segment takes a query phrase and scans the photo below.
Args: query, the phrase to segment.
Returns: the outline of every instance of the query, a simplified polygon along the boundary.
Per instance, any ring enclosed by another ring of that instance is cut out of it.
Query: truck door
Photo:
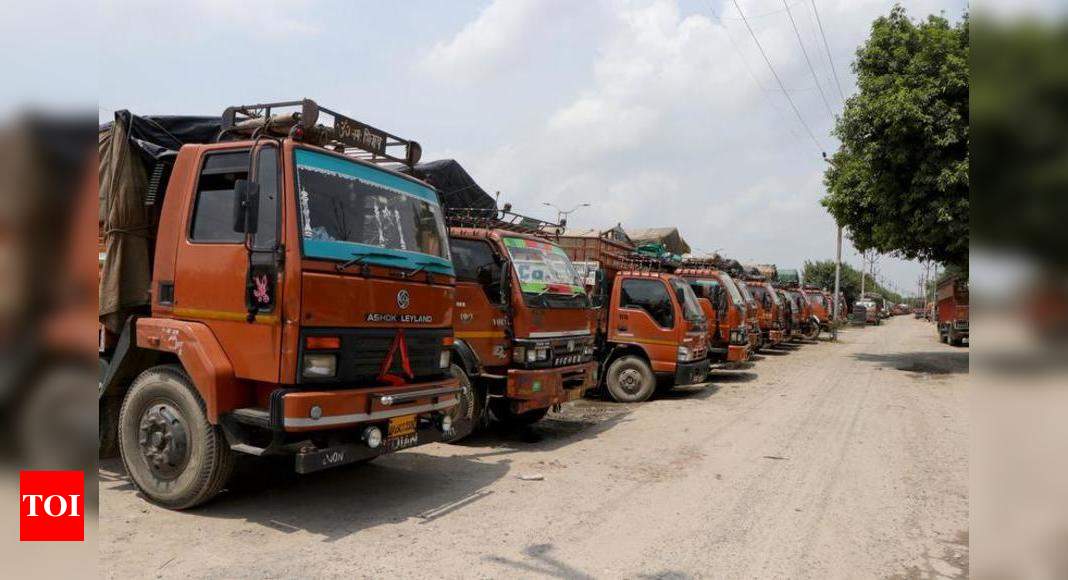
[[[674,372],[678,343],[676,327],[679,322],[671,292],[664,281],[658,278],[623,277],[617,287],[609,323],[609,340],[613,342],[640,344],[650,356],[653,370],[659,372]]]
[[[271,267],[279,234],[281,168],[277,148],[271,145],[258,148],[256,170],[260,191],[257,230],[251,241],[252,253],[246,248],[245,234],[233,230],[234,182],[248,177],[250,149],[208,152],[202,157],[184,235],[179,241],[174,276],[173,299],[175,317],[203,322],[210,327],[229,358],[238,377],[252,380],[278,382],[281,333],[279,311],[280,297],[273,294],[282,287],[276,267]],[[250,301],[255,304],[253,321],[249,321]],[[250,276],[250,261],[254,266],[258,276]]]
[[[492,368],[506,366],[510,357],[510,322],[507,311],[503,277],[509,274],[503,270],[504,264],[488,241],[450,238],[450,249],[457,277],[456,298],[456,308],[454,316],[454,334],[456,339],[463,341],[473,350],[483,366]]]

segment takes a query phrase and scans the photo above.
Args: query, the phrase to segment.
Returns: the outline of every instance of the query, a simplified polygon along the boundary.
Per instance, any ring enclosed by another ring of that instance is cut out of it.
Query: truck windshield
[[[365,262],[414,270],[418,269],[453,275],[443,217],[435,192],[422,184],[380,169],[328,154],[299,148],[295,155],[300,227],[304,255],[308,257],[347,261],[355,257],[366,256]]]
[[[676,297],[682,306],[684,318],[688,321],[695,322],[700,322],[706,320],[693,291],[687,283],[681,279],[677,278],[671,278],[671,284],[676,293]]]
[[[741,305],[743,302],[743,298],[738,287],[730,276],[726,274],[722,274],[720,278],[723,284],[727,289],[731,297],[732,304],[737,305]]]
[[[755,304],[755,300],[749,290],[746,284],[744,282],[741,284],[735,284],[747,303],[752,305]]]
[[[533,298],[530,302],[540,301],[539,305],[547,307],[562,307],[566,308],[587,307],[589,302],[581,279],[564,250],[551,243],[516,237],[503,237],[503,242],[508,251],[514,271],[519,282],[521,292],[526,296]]]

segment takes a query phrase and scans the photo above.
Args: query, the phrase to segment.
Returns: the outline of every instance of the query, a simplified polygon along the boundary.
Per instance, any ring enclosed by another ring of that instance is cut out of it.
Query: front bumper
[[[677,362],[674,380],[674,384],[677,386],[689,385],[704,382],[709,372],[710,363],[707,358],[699,361],[689,362]]]
[[[598,365],[595,361],[548,369],[508,369],[505,396],[512,401],[513,412],[520,413],[532,410],[546,408],[581,398],[589,390],[597,387],[597,373]]]
[[[750,351],[750,347],[747,345],[729,345],[726,360],[729,362],[743,362],[749,359]]]
[[[272,392],[269,401],[268,412],[271,429],[289,432],[303,432],[355,427],[361,425],[387,421],[391,418],[407,415],[423,415],[431,413],[447,412],[458,403],[458,396],[461,391],[458,379],[450,376],[439,380],[393,387],[371,387],[351,389],[326,390],[278,389]],[[316,406],[320,411],[314,412]]]
[[[302,474],[318,471],[338,466],[357,462],[392,452],[394,449],[386,449],[385,442],[375,450],[362,442],[351,442],[322,448],[314,448],[302,449],[294,455],[295,471]],[[414,439],[405,440],[403,449],[441,441],[445,438],[444,433],[430,422],[424,422],[417,430]]]

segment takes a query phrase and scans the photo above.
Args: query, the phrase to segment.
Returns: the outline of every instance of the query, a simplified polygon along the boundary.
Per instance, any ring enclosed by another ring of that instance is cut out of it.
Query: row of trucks
[[[489,196],[453,161],[420,162],[421,146],[305,100],[230,107],[219,117],[140,117],[122,110],[99,133],[99,455],[120,457],[134,485],[151,501],[173,509],[191,508],[210,499],[225,486],[238,455],[287,457],[299,473],[372,460],[380,455],[435,442],[455,441],[491,422],[523,426],[540,420],[551,409],[597,390],[617,402],[643,402],[658,388],[703,383],[712,361],[742,362],[754,351],[825,326],[828,295],[813,288],[778,289],[767,280],[737,279],[709,263],[652,259],[608,235],[573,236],[561,226],[518,215]]]

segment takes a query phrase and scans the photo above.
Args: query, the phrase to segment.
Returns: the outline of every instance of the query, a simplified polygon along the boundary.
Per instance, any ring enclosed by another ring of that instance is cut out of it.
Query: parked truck
[[[381,454],[449,438],[462,388],[450,371],[455,284],[446,228],[435,190],[426,183],[383,167],[383,162],[413,166],[420,158],[420,146],[305,100],[227,108],[221,117],[138,117],[121,110],[101,134],[102,255],[99,395],[102,455],[117,449],[134,485],[152,501],[173,509],[189,508],[210,499],[226,484],[236,454],[288,456],[299,473],[370,460]]]
[[[759,328],[762,339],[762,347],[775,346],[784,340],[782,309],[781,300],[773,287],[764,279],[750,275],[744,284],[755,300]]]
[[[961,277],[951,276],[941,281],[936,290],[936,313],[937,327],[940,340],[955,346],[962,346],[964,342],[969,340],[969,291],[967,281]]]
[[[708,322],[708,328],[710,361],[736,363],[748,360],[750,356],[749,322],[747,316],[747,304],[733,278],[727,273],[718,269],[713,262],[697,259],[691,259],[683,262],[682,268],[676,272],[687,281],[698,298]]]
[[[809,306],[810,312],[810,334],[809,338],[816,339],[821,331],[831,332],[833,305],[833,298],[831,294],[815,286],[805,286],[803,289],[804,296]]]
[[[452,259],[457,273],[454,362],[462,386],[472,387],[471,405],[465,408],[474,426],[486,425],[490,421],[517,426],[532,424],[544,417],[551,408],[579,398],[598,385],[598,366],[594,359],[594,327],[596,313],[579,275],[564,250],[555,243],[563,226],[513,213],[508,203],[501,209],[455,161],[447,160],[417,165],[414,173],[436,186],[445,205]]]
[[[674,267],[659,260],[648,260],[634,254],[634,247],[603,235],[579,236],[564,234],[558,241],[573,261],[581,264],[592,280],[594,303],[600,306],[597,319],[596,355],[602,371],[604,388],[612,399],[621,402],[637,402],[646,400],[653,394],[659,381],[675,387],[703,382],[709,370],[707,351],[707,322],[697,298],[684,279],[672,273]]]

